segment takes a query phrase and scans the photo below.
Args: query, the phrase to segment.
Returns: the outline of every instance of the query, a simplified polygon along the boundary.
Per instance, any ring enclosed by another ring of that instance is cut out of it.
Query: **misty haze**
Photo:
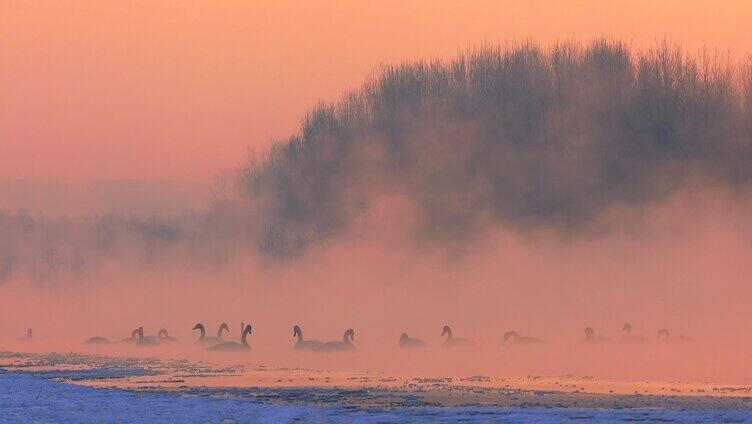
[[[618,421],[742,422],[752,419],[752,336],[748,330],[752,295],[752,40],[729,36],[704,44],[673,26],[629,35],[617,15],[601,12],[616,28],[569,33],[555,11],[568,5],[551,0],[550,7],[509,5],[508,16],[538,15],[540,38],[515,26],[491,31],[490,17],[506,16],[497,4],[452,6],[459,16],[428,14],[413,26],[387,13],[398,6],[324,8],[226,5],[180,6],[173,13],[151,7],[0,5],[14,19],[0,18],[0,81],[23,81],[16,85],[0,83],[0,401],[0,422],[303,422]],[[374,46],[401,44],[372,38],[381,18],[403,37],[454,23],[464,30],[431,38],[442,47],[434,52],[409,40],[390,57]],[[742,11],[723,5],[715,27],[743,28]],[[265,26],[261,11],[302,27],[286,35]],[[372,48],[366,67],[346,37],[352,24],[360,29],[354,40]],[[596,13],[578,6],[569,19],[594,23]],[[665,26],[686,12],[668,7],[656,17]],[[108,23],[145,24],[143,35],[108,27]],[[310,15],[332,22],[326,31],[303,17]],[[256,39],[266,31],[280,38],[267,46]],[[42,46],[35,36],[58,34],[61,39]],[[557,23],[561,35],[546,31],[545,18]],[[651,13],[647,3],[639,3],[640,16]]]

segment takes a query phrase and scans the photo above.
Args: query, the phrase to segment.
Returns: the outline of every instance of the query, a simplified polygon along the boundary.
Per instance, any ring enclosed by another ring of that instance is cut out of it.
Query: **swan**
[[[595,332],[592,327],[588,327],[584,329],[586,336],[586,338],[582,341],[585,343],[598,343],[609,342],[612,340],[609,338],[605,337],[596,335]]]
[[[248,334],[251,334],[252,328],[250,324],[245,326],[240,339],[241,343],[229,341],[213,345],[207,348],[207,351],[233,351],[250,350],[250,347],[246,339]]]
[[[540,339],[532,337],[524,336],[520,336],[517,331],[507,331],[503,336],[502,344],[507,345],[507,344],[516,345],[539,345],[547,343]]]
[[[19,341],[24,341],[28,342],[32,341],[32,329],[28,328],[26,332],[26,335],[18,338]]]
[[[108,338],[99,336],[95,336],[86,340],[84,343],[85,344],[99,345],[113,343]],[[119,341],[119,343],[125,343],[132,344],[137,343],[138,339],[138,335],[139,329],[137,328],[132,331],[131,337],[126,338]]]
[[[459,338],[454,338],[451,328],[447,325],[444,325],[441,336],[447,335],[447,338],[444,343],[444,347],[465,347],[474,346],[476,343],[470,340]]]
[[[646,341],[645,337],[638,335],[631,334],[632,328],[630,323],[625,323],[622,329],[623,334],[621,339],[625,342],[634,343],[642,343]]]
[[[313,350],[321,352],[341,351],[348,350],[354,350],[355,346],[351,343],[354,339],[354,329],[347,329],[344,334],[342,341],[333,341],[325,342],[313,348]]]
[[[222,323],[218,329],[217,336],[206,336],[206,331],[204,325],[200,323],[197,323],[192,330],[200,330],[200,336],[196,343],[203,344],[215,344],[223,341],[222,334],[223,331],[229,331],[229,327],[226,323]]]
[[[293,330],[293,337],[297,337],[297,340],[294,346],[294,349],[304,350],[305,349],[311,350],[321,346],[323,342],[316,340],[304,340],[303,336],[302,331],[299,325],[294,325]]]
[[[136,337],[137,335],[137,340],[135,344],[140,346],[151,345],[157,345],[158,343],[151,337],[145,337],[144,335],[144,331],[143,327],[140,327],[135,330]]]
[[[407,333],[402,333],[399,340],[399,348],[418,348],[427,347],[424,341],[420,339],[416,338],[409,337]]]
[[[657,332],[657,338],[660,342],[669,343],[680,343],[689,342],[693,340],[689,337],[684,335],[671,335],[667,329],[663,328]]]
[[[120,343],[133,344],[134,344],[138,342],[138,338],[139,328],[135,328],[132,332],[130,337],[126,338],[120,340]]]
[[[169,336],[167,330],[165,329],[161,329],[158,333],[158,338],[159,342],[175,342],[177,339],[175,337]]]

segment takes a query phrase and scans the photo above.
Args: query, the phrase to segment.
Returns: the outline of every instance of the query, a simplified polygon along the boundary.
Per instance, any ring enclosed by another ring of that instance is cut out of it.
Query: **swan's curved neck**
[[[225,326],[223,325],[221,326],[220,326],[217,332],[217,336],[218,338],[222,338],[222,333],[225,329]]]
[[[249,325],[247,326],[246,326],[241,336],[241,343],[246,346],[249,346],[247,342],[247,336],[251,331],[251,326]]]
[[[302,330],[296,327],[294,332],[294,336],[297,337],[297,341],[298,343],[302,343],[304,339],[303,337]]]
[[[198,329],[200,331],[200,335],[199,340],[200,340],[205,338],[205,328],[203,326],[199,326]]]
[[[503,337],[503,342],[505,343],[510,339],[514,339],[519,337],[519,334],[515,331],[509,331],[505,333]]]

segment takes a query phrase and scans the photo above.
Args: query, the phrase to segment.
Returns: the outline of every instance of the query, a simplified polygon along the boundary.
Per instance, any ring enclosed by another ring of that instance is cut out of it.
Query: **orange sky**
[[[666,35],[693,50],[704,46],[741,55],[752,50],[751,2],[745,1],[473,1],[383,1],[365,4],[361,2],[145,1],[36,1],[0,0],[0,179],[207,179],[236,164],[248,150],[263,148],[273,138],[284,137],[295,129],[300,118],[315,102],[336,100],[344,90],[354,87],[381,64],[420,58],[448,57],[469,46],[530,38],[546,43],[559,39],[588,39],[602,35],[620,37],[636,47],[647,46]]]

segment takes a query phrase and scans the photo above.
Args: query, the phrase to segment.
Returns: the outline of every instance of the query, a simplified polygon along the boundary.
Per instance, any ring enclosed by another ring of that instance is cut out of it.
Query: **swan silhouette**
[[[667,329],[663,328],[657,332],[657,337],[658,341],[666,343],[680,343],[689,342],[693,340],[689,337],[684,335],[671,335]]]
[[[135,344],[140,346],[153,345],[157,345],[158,343],[151,337],[145,337],[144,335],[144,331],[143,327],[140,327],[135,330],[135,332],[137,339]]]
[[[502,344],[507,345],[541,345],[547,343],[543,340],[532,337],[518,335],[520,334],[516,331],[507,331],[503,336]]]
[[[91,337],[84,342],[84,344],[99,345],[108,344],[113,342],[105,337],[99,336]],[[119,343],[124,343],[133,344],[138,341],[138,335],[139,329],[137,328],[132,331],[131,337],[120,340]]]
[[[293,337],[298,338],[294,346],[294,349],[305,350],[311,350],[321,346],[323,342],[316,340],[304,340],[303,334],[301,329],[299,325],[294,325],[293,330]]]
[[[158,339],[160,343],[163,342],[175,342],[177,339],[174,337],[168,335],[168,331],[165,329],[160,329],[158,333]]]
[[[342,341],[333,341],[325,342],[313,348],[313,350],[320,352],[330,352],[337,351],[354,350],[355,346],[351,343],[354,341],[354,329],[349,329],[344,332],[343,336]]]
[[[138,343],[139,339],[139,332],[142,339],[144,339],[143,335],[144,327],[140,327],[135,329],[131,332],[131,336],[120,340],[118,343],[134,344]],[[106,337],[98,336],[87,338],[84,344],[99,345],[109,344],[113,342]],[[152,338],[146,337],[147,343],[155,340]]]
[[[596,335],[594,329],[591,327],[586,327],[584,331],[587,337],[582,341],[585,343],[599,343],[610,342],[612,339],[605,337]]]
[[[18,338],[19,341],[24,341],[28,342],[32,341],[32,329],[28,328],[25,335]]]
[[[240,343],[236,342],[228,341],[213,345],[207,348],[207,351],[235,351],[250,350],[250,347],[246,339],[248,334],[250,334],[252,330],[251,324],[245,325],[245,327],[240,338]]]
[[[201,344],[215,344],[223,341],[222,334],[223,331],[229,331],[229,326],[225,323],[223,323],[219,326],[216,338],[213,336],[206,336],[206,331],[204,325],[201,323],[197,323],[192,330],[200,330],[200,336],[196,343]]]
[[[461,338],[457,338],[453,337],[453,334],[451,329],[448,325],[444,325],[442,332],[442,336],[446,335],[447,337],[444,343],[444,347],[467,347],[474,346],[477,344],[473,341]]]
[[[399,348],[419,348],[426,347],[426,343],[421,339],[409,337],[407,333],[402,333],[399,340]]]
[[[647,340],[642,335],[636,335],[632,334],[632,328],[630,323],[625,323],[622,329],[623,334],[622,335],[622,341],[630,343],[643,343]]]
[[[138,342],[139,338],[138,339],[139,328],[135,328],[132,332],[130,337],[126,338],[120,340],[120,343],[131,344],[135,344]]]
[[[108,339],[104,337],[99,336],[95,336],[88,339],[83,343],[88,344],[92,344],[97,345],[108,344],[112,342]]]

